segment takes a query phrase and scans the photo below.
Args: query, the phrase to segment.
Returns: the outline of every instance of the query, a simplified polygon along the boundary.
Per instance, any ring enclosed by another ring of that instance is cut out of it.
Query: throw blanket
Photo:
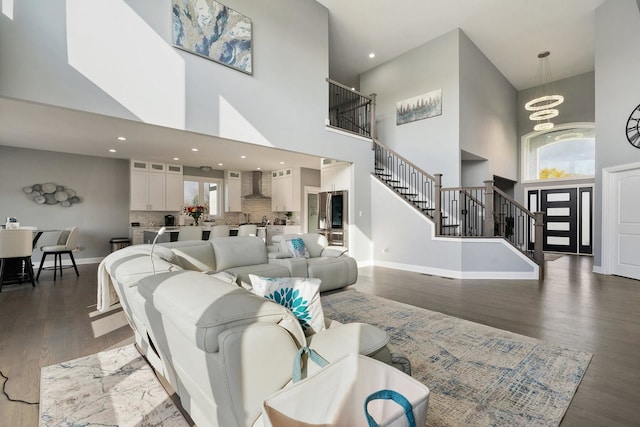
[[[109,310],[111,306],[119,302],[119,296],[114,285],[113,280],[109,271],[117,269],[122,264],[137,259],[143,258],[149,263],[137,268],[137,273],[145,273],[152,274],[154,266],[151,261],[151,253],[152,245],[145,244],[126,247],[108,255],[99,265],[97,275],[97,310],[101,312],[105,312]],[[153,255],[155,262],[155,268],[156,272],[180,269],[182,268],[173,264],[176,262],[173,252],[167,248],[156,246]]]
[[[119,302],[119,298],[114,285],[108,268],[118,261],[133,255],[150,254],[151,245],[137,245],[134,247],[128,247],[115,252],[106,257],[99,265],[97,275],[97,310],[101,312],[105,312],[109,310],[111,306]]]
[[[101,261],[98,267],[97,290],[97,311],[104,312],[108,311],[111,306],[119,302],[119,298],[114,287],[106,266],[106,259]]]

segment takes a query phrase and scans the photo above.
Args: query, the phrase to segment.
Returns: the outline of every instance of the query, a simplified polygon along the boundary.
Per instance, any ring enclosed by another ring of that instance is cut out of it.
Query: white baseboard
[[[374,265],[373,261],[369,259],[370,260],[358,261],[357,260],[357,264],[358,268],[372,266]]]
[[[398,263],[379,261],[375,261],[373,265],[389,268],[414,272],[418,273],[455,279],[496,279],[519,280],[538,280],[538,269],[531,272],[514,272],[492,271],[461,271],[442,269],[430,267]]]

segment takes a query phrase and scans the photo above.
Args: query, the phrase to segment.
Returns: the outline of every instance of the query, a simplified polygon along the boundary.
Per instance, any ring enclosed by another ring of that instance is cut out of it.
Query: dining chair
[[[257,234],[257,225],[251,224],[243,224],[245,225],[240,225],[238,231],[238,236],[256,236]]]
[[[179,231],[177,241],[192,240],[202,240],[202,236],[203,232],[202,227],[198,226],[182,226]]]
[[[219,237],[228,237],[230,234],[230,230],[229,226],[225,224],[220,224],[222,225],[214,225],[211,230],[209,240]]]
[[[38,281],[45,260],[48,255],[53,254],[54,256],[54,281],[56,281],[56,273],[58,268],[62,277],[62,254],[68,254],[71,260],[72,264],[77,276],[79,276],[79,274],[72,251],[76,248],[79,231],[79,227],[72,227],[62,230],[56,245],[44,246],[40,248],[43,253],[36,278]]]
[[[16,277],[8,277],[6,282],[15,282],[22,283],[24,276],[23,270],[26,274],[26,276],[31,282],[33,287],[35,287],[34,273],[31,260],[32,252],[32,230],[28,229],[24,230],[16,229],[12,230],[0,230],[0,293],[5,279],[5,273],[10,271],[12,264],[13,269]]]

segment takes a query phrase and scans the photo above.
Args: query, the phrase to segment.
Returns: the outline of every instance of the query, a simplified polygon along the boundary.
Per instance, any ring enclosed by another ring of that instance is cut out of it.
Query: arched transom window
[[[593,124],[581,124],[555,128],[547,131],[530,134],[523,138],[522,155],[522,163],[523,181],[565,180],[593,178],[595,171],[595,132]]]

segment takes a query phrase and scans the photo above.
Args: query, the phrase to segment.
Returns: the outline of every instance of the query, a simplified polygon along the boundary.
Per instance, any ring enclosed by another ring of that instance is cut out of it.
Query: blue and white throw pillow
[[[286,240],[286,246],[288,251],[292,257],[298,257],[309,258],[310,255],[302,238],[293,238],[295,239]]]
[[[253,293],[274,301],[289,309],[298,319],[306,336],[312,335],[322,330],[326,329],[319,293],[321,280],[316,278],[275,278],[263,277],[255,275],[249,275],[251,281]]]

